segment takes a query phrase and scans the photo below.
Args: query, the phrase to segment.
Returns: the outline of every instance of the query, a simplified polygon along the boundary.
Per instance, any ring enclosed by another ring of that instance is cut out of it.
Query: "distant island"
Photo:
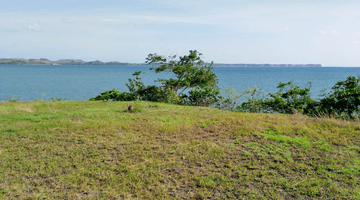
[[[4,59],[0,59],[0,65],[144,65],[142,64],[129,63],[113,61],[109,62],[103,62],[98,60],[94,61],[87,62],[79,59],[61,59],[57,61],[51,61],[48,59],[43,58],[37,59],[25,59],[19,58],[21,59],[12,59],[2,58]]]
[[[322,65],[320,64],[221,64],[217,63],[213,65],[217,67],[322,67]]]
[[[13,59],[3,58],[1,59],[0,60],[0,65],[135,65],[133,66],[145,65],[145,63],[130,63],[114,61],[108,62],[103,62],[98,60],[94,61],[91,61],[87,62],[80,59],[61,59],[57,61],[49,61],[51,60],[45,58],[35,59]],[[321,64],[241,64],[243,63],[237,64],[229,64],[215,63],[214,66],[217,67],[322,67]]]

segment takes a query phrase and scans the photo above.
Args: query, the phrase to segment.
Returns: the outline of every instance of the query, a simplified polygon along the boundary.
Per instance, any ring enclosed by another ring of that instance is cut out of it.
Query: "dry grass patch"
[[[189,107],[155,103],[141,102],[68,102],[5,103],[0,105],[0,199],[38,199],[42,198],[59,199],[227,199],[257,198],[272,199],[298,198],[303,199],[356,199],[360,198],[359,182],[360,174],[360,130],[358,122],[349,122],[323,118],[319,119],[296,115],[237,113],[208,108]],[[134,106],[134,112],[126,112],[129,103]],[[21,111],[27,107],[34,112]]]

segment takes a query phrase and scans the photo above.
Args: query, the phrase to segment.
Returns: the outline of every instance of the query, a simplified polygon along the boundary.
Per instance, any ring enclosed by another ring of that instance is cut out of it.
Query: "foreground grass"
[[[332,199],[360,199],[360,123],[341,121],[333,119],[317,119],[296,115],[233,113],[209,108],[191,107],[141,102],[132,102],[136,111],[129,114],[126,110],[128,102],[68,102],[57,102],[0,103],[0,199],[38,199],[42,198],[61,199],[171,199],[175,198],[246,199],[258,198],[269,199],[309,198]]]

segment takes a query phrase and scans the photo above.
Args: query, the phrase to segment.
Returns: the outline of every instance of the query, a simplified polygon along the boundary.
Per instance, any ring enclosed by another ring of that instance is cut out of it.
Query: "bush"
[[[243,95],[247,95],[246,97],[247,101],[242,103],[241,105],[236,108],[237,111],[246,112],[251,112],[255,113],[264,112],[268,112],[268,111],[264,105],[264,100],[258,96],[263,95],[263,93],[256,85],[255,87],[251,89],[247,89],[243,94]]]
[[[219,100],[217,103],[216,107],[223,110],[236,111],[237,111],[238,102],[242,100],[241,99],[244,94],[243,92],[238,92],[233,89],[235,88],[228,88],[221,91],[224,93],[225,93],[225,97],[219,99]]]
[[[292,81],[285,83],[280,82],[277,87],[280,91],[268,94],[266,99],[258,97],[263,93],[256,86],[241,93],[237,93],[230,89],[224,90],[227,94],[226,98],[220,95],[220,91],[217,85],[218,81],[217,76],[213,71],[214,68],[213,63],[206,65],[201,59],[201,53],[190,50],[188,55],[177,58],[177,56],[168,57],[160,56],[156,54],[149,54],[146,63],[158,65],[158,67],[149,69],[157,73],[166,72],[171,74],[176,78],[164,79],[157,79],[156,81],[161,83],[161,86],[145,86],[140,77],[145,72],[137,71],[132,75],[136,77],[128,81],[127,85],[129,92],[120,92],[114,89],[103,93],[89,100],[118,101],[152,101],[195,106],[214,106],[221,109],[233,111],[252,112],[276,112],[288,114],[292,114],[298,112],[312,116],[318,116],[324,114],[331,116],[336,115],[348,119],[352,119],[359,117],[360,109],[360,77],[349,76],[346,81],[339,81],[332,87],[332,91],[327,94],[323,94],[323,98],[317,101],[310,97],[311,83],[309,87],[301,88],[298,86],[294,85]],[[248,95],[247,101],[238,106],[238,102],[243,95]]]
[[[247,98],[248,101],[243,103],[239,106],[238,110],[242,111],[253,112],[277,112],[281,113],[292,114],[296,112],[299,112],[312,115],[317,104],[315,100],[311,99],[310,92],[311,86],[302,89],[298,86],[296,86],[291,82],[285,83],[280,82],[277,88],[279,88],[279,92],[267,94],[269,98],[264,99],[262,98],[258,98],[257,88],[252,89],[247,91],[251,98]]]
[[[222,98],[220,95],[220,91],[217,86],[218,81],[217,76],[213,71],[213,63],[206,65],[201,59],[201,53],[199,53],[196,51],[190,51],[189,55],[181,56],[177,60],[177,56],[168,57],[160,56],[156,54],[149,54],[146,63],[159,65],[159,67],[149,69],[155,71],[156,73],[167,72],[173,75],[176,78],[164,79],[159,79],[155,81],[161,82],[161,86],[146,86],[141,81],[140,75],[145,72],[139,71],[133,73],[134,79],[129,79],[129,83],[126,84],[130,92],[120,92],[115,90],[102,92],[101,94],[89,100],[101,100],[124,101],[132,101],[136,100],[153,101],[169,103],[181,104],[199,106],[209,106],[215,103]]]
[[[349,76],[345,81],[339,81],[333,86],[331,91],[327,94],[323,94],[324,98],[320,100],[319,112],[324,113],[330,116],[335,114],[344,118],[352,119],[359,115],[360,107],[360,76],[357,78],[353,76]]]
[[[346,119],[351,119],[358,118],[360,113],[360,77],[349,76],[345,81],[339,81],[333,86],[331,91],[327,94],[323,94],[321,99],[317,101],[310,97],[310,92],[311,86],[302,89],[298,86],[295,86],[292,82],[284,83],[280,82],[278,86],[279,91],[275,93],[270,93],[266,99],[258,98],[256,94],[256,87],[251,90],[247,90],[245,93],[249,95],[246,102],[237,107],[236,111],[249,112],[275,112],[291,114],[298,112],[311,116],[319,116],[323,115],[340,117]]]

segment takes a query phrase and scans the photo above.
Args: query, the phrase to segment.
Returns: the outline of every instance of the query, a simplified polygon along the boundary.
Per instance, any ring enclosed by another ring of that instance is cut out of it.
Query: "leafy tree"
[[[114,89],[111,91],[106,91],[94,98],[89,100],[105,100],[128,101],[138,100],[153,101],[200,106],[209,106],[215,103],[222,98],[220,95],[220,91],[217,86],[218,81],[217,76],[212,70],[214,69],[213,63],[206,65],[201,59],[201,53],[190,50],[189,55],[181,56],[177,60],[177,56],[166,57],[155,54],[149,54],[146,60],[146,63],[160,65],[156,68],[150,68],[156,72],[156,73],[167,72],[173,75],[173,78],[167,79],[159,79],[156,81],[161,82],[161,86],[146,86],[141,81],[140,75],[144,72],[138,71],[133,74],[135,78],[130,80],[126,85],[130,91],[122,93]]]
[[[327,94],[323,94],[324,98],[320,100],[320,106],[319,110],[321,113],[325,113],[329,115],[336,114],[352,119],[353,118],[360,113],[360,75],[357,79],[355,76],[350,76],[344,81],[339,81],[332,87],[332,91]]]
[[[190,54],[187,56],[179,57],[179,60],[175,60],[177,56],[168,57],[160,56],[156,54],[149,54],[146,63],[151,64],[155,63],[161,65],[157,68],[150,68],[157,73],[163,72],[167,72],[175,76],[177,78],[163,79],[158,79],[158,81],[163,83],[164,87],[170,88],[180,96],[185,90],[197,87],[216,86],[217,82],[217,75],[211,71],[214,69],[212,62],[209,66],[204,64],[204,63],[201,59],[201,53],[198,53],[195,49],[194,51],[190,50]]]
[[[157,68],[150,68],[156,72],[156,73],[167,72],[173,75],[174,78],[166,79],[158,79],[157,81],[162,83],[162,89],[165,91],[172,91],[172,95],[178,99],[177,103],[184,104],[202,106],[209,106],[218,101],[220,97],[220,91],[217,86],[218,81],[217,76],[212,70],[214,69],[213,63],[206,65],[201,59],[202,54],[194,50],[190,50],[189,55],[181,56],[177,60],[177,56],[166,57],[155,54],[149,54],[146,62],[149,64],[156,64],[161,65]]]

